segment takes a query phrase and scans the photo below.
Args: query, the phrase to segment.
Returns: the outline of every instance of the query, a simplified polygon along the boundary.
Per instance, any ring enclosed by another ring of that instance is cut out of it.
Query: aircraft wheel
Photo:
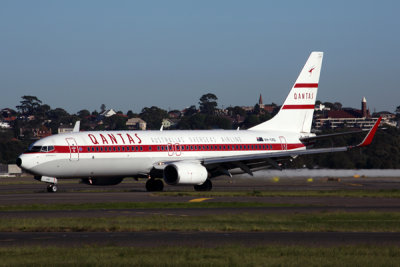
[[[194,187],[195,191],[211,191],[212,187],[212,183],[211,180],[207,179],[203,184],[199,185],[194,185]]]
[[[54,193],[58,191],[58,189],[56,185],[52,184],[50,184],[49,186],[48,184],[47,191],[53,193]]]
[[[150,192],[157,191],[163,191],[164,184],[163,184],[162,180],[158,179],[149,179],[146,183],[146,190]]]
[[[163,181],[161,179],[157,179],[156,181],[155,179],[155,186],[156,190],[154,191],[163,191],[164,185]]]

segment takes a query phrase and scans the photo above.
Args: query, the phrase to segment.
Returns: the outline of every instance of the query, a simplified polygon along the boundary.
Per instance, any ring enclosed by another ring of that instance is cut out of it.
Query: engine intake
[[[164,168],[163,175],[164,182],[170,185],[186,184],[189,185],[199,185],[204,183],[208,177],[208,172],[206,168],[202,165],[198,163],[190,162],[179,162],[173,163],[168,165]]]

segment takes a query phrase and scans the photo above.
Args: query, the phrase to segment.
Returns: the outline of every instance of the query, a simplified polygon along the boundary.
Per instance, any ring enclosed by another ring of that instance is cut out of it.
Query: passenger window
[[[143,151],[143,147],[141,145],[140,150],[141,151]]]

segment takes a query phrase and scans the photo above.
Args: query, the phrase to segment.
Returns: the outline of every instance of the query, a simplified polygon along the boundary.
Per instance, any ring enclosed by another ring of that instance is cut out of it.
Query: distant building
[[[182,116],[182,112],[177,110],[175,110],[168,112],[168,114],[169,118],[174,119],[178,119]]]
[[[20,137],[25,137],[25,134],[28,133],[32,138],[33,139],[39,139],[52,135],[52,134],[51,130],[46,127],[42,125],[43,126],[41,126],[37,128],[20,128]]]
[[[0,122],[0,128],[6,129],[10,128],[10,124],[7,122]]]
[[[58,134],[67,133],[73,132],[73,128],[74,128],[72,124],[68,125],[64,125],[62,123],[58,129]]]
[[[399,127],[398,122],[396,119],[396,114],[386,111],[382,111],[373,114],[373,117],[382,117],[382,121],[381,124],[383,124],[394,127]]]
[[[260,109],[264,109],[263,98],[262,100],[262,95],[260,94],[259,98],[259,102],[258,102]]]
[[[106,110],[101,113],[100,112],[100,116],[105,117],[110,117],[118,113],[116,112],[112,109],[108,109]]]
[[[139,118],[132,118],[127,120],[126,125],[130,130],[146,130],[147,124],[145,121]]]
[[[176,125],[177,123],[177,121],[172,119],[166,119],[168,118],[162,120],[162,125],[164,129],[167,129]]]
[[[367,129],[371,128],[374,124],[378,118],[372,118],[370,114],[369,109],[367,109],[367,103],[365,97],[363,97],[361,103],[361,110],[350,108],[344,108],[340,110],[327,110],[323,115],[314,117],[314,129],[321,129],[350,128],[354,128]]]
[[[324,106],[326,105],[320,104],[319,105],[315,105],[315,106],[314,110],[317,111],[329,111],[330,109],[331,108]]]

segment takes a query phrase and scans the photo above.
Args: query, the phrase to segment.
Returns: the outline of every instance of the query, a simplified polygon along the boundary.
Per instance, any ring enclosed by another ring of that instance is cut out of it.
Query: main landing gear
[[[147,180],[146,185],[146,190],[150,192],[157,191],[163,191],[164,185],[162,180],[161,179],[157,179],[151,178]]]
[[[203,184],[199,185],[194,185],[195,192],[196,191],[211,191],[212,187],[212,183],[210,179],[207,179]]]

